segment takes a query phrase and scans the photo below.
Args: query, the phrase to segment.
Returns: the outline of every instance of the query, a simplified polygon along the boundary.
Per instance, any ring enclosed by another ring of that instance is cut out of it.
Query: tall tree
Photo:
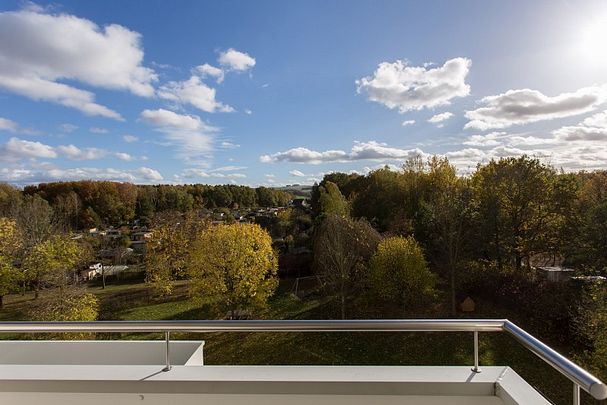
[[[315,265],[323,280],[325,287],[338,296],[340,305],[342,319],[346,318],[346,308],[348,298],[360,285],[366,276],[365,272],[368,260],[374,252],[381,237],[366,220],[353,220],[349,218],[333,214],[325,218],[321,224],[315,239],[314,252]]]
[[[441,267],[445,267],[448,272],[451,294],[451,312],[454,316],[456,312],[456,273],[465,246],[471,235],[472,208],[471,203],[471,189],[468,184],[469,180],[457,176],[455,168],[445,159],[432,158],[428,164],[427,180],[430,186],[427,199],[421,203],[420,218],[424,223],[422,232],[435,263]]]
[[[485,245],[490,247],[500,267],[505,255],[517,269],[521,269],[523,262],[529,262],[530,256],[547,251],[548,238],[559,218],[559,214],[554,210],[556,173],[552,168],[526,156],[518,158],[508,158],[492,161],[484,166],[479,166],[472,178],[476,208],[479,214],[480,223],[481,241],[486,241]]]
[[[271,236],[257,224],[238,224],[211,226],[204,230],[191,246],[191,254],[187,264],[187,271],[190,278],[190,292],[193,298],[199,302],[209,299],[223,311],[228,311],[232,320],[241,310],[253,310],[264,308],[277,286],[277,258],[273,250]]]
[[[334,183],[329,181],[319,187],[319,201],[321,213],[328,215],[335,215],[345,217],[349,216],[350,212],[350,207],[348,202],[340,191],[338,186]]]

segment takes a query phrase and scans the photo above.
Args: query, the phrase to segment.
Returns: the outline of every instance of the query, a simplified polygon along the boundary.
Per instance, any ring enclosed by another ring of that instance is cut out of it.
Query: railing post
[[[577,383],[573,383],[573,405],[580,405],[581,401],[580,394],[580,387]]]
[[[170,353],[170,333],[169,331],[165,331],[165,358],[166,364],[162,371],[167,372],[171,370]]]
[[[476,373],[480,373],[482,371],[479,367],[479,338],[478,331],[474,331],[474,366],[471,370]]]

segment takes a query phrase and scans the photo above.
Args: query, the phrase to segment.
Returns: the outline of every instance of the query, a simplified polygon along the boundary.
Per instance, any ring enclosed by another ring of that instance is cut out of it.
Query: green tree
[[[326,215],[336,215],[346,217],[350,215],[350,207],[348,202],[340,191],[338,186],[334,183],[330,181],[319,187],[319,194],[320,192],[319,200],[321,212]]]
[[[465,247],[471,236],[472,207],[471,200],[472,195],[468,180],[457,176],[456,170],[446,159],[432,158],[428,164],[427,181],[430,186],[427,198],[422,202],[419,217],[423,224],[417,225],[418,233],[425,236],[426,244],[434,263],[446,269],[448,273],[451,295],[451,312],[454,316],[456,312],[456,275],[459,263],[463,255]]]
[[[359,288],[366,275],[366,266],[368,260],[374,252],[381,237],[366,220],[353,220],[349,218],[334,214],[329,216],[322,221],[315,239],[314,252],[315,267],[321,276],[326,289],[338,296],[340,305],[342,319],[346,318],[346,312],[347,301],[350,295]]]
[[[577,302],[573,309],[572,317],[577,346],[584,349],[575,355],[575,359],[602,378],[607,378],[607,288],[605,288],[604,282],[598,282],[594,283],[586,283],[582,285],[576,295]]]
[[[412,237],[405,238],[399,237],[390,237],[380,242],[377,251],[370,260],[370,277],[372,288],[381,296],[393,300],[399,301],[405,315],[407,307],[413,303],[433,294],[436,282],[436,277],[429,269],[422,250],[417,241]]]
[[[15,187],[5,183],[0,183],[0,216],[7,217],[14,217],[18,211],[22,202],[22,193]]]
[[[229,311],[232,320],[239,311],[265,308],[268,299],[274,292],[278,284],[276,276],[278,264],[276,256],[272,248],[271,236],[257,224],[232,224],[214,226],[203,230],[199,237],[193,242],[187,268],[190,279],[190,292],[193,298],[199,302],[209,299],[223,311]]]
[[[555,208],[555,189],[556,173],[552,168],[526,156],[516,158],[507,158],[489,162],[486,166],[479,166],[472,178],[475,208],[479,215],[479,239],[497,261],[500,269],[505,258],[515,266],[517,270],[521,269],[523,262],[529,263],[530,257],[535,254],[550,251],[550,241],[554,232],[558,229],[562,215]]]

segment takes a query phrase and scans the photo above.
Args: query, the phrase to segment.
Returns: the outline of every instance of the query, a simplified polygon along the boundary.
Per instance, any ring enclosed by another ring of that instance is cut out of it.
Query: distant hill
[[[314,186],[308,185],[304,185],[295,184],[291,185],[287,185],[282,187],[276,187],[275,189],[282,191],[288,192],[295,196],[308,198],[311,197],[312,187]]]

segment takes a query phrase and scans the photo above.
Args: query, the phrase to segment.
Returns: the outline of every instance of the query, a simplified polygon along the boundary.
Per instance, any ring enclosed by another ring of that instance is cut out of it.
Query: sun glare
[[[583,28],[581,38],[579,45],[579,49],[587,62],[603,66],[607,66],[607,16],[602,17],[604,18],[596,19]]]

